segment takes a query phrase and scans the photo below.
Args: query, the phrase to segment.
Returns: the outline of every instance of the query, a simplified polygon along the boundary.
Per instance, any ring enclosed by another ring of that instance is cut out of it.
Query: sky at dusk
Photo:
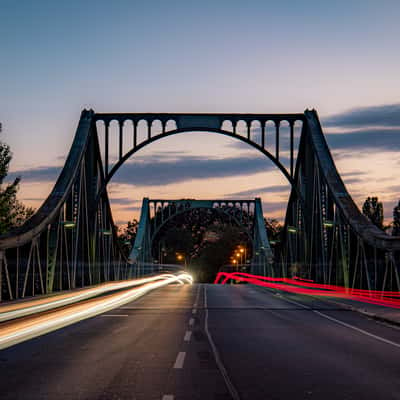
[[[139,1],[0,1],[0,120],[4,128],[0,138],[11,146],[14,155],[9,178],[20,175],[22,179],[19,199],[37,208],[49,193],[68,153],[82,108],[92,108],[98,112],[205,112],[274,113],[302,112],[307,108],[315,108],[318,112],[336,164],[349,191],[360,207],[366,196],[377,195],[384,203],[385,215],[389,223],[393,207],[400,197],[400,77],[399,26],[400,4],[399,0],[295,1]],[[281,172],[262,154],[242,143],[214,133],[186,133],[158,141],[138,152],[114,177],[109,187],[115,221],[120,224],[138,216],[142,197],[163,198],[262,198],[265,216],[283,219],[290,189]]]

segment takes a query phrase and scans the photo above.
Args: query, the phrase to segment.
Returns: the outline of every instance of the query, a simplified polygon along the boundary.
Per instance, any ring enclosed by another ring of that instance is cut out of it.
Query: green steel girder
[[[308,272],[314,279],[328,283],[341,283],[347,286],[400,289],[400,238],[390,236],[377,228],[361,214],[344,185],[335,165],[322,131],[317,113],[313,110],[295,114],[179,114],[157,113],[97,114],[90,110],[84,110],[79,121],[74,140],[64,166],[49,196],[31,219],[22,226],[0,238],[0,251],[4,268],[0,270],[0,286],[3,290],[3,298],[18,298],[21,292],[35,294],[44,285],[47,293],[55,289],[55,276],[59,277],[58,290],[122,277],[121,272],[131,277],[134,266],[131,261],[124,259],[119,249],[106,188],[108,182],[121,165],[139,150],[155,141],[175,134],[204,131],[226,135],[251,145],[271,160],[287,179],[292,188],[288,204],[283,234],[274,256],[275,262],[282,259],[282,265],[264,266],[265,273],[289,275],[294,266]],[[148,217],[144,216],[143,229],[138,232],[138,243],[132,251],[132,259],[151,260],[151,234]],[[111,169],[109,153],[109,125],[115,119],[119,128],[118,157]],[[282,163],[280,129],[284,121],[288,122],[289,134],[288,167]],[[129,119],[133,124],[133,146],[125,151],[123,125]],[[257,249],[265,248],[264,260],[270,259],[268,240],[260,230],[254,239]],[[96,125],[99,120],[105,123],[105,156],[101,155]],[[275,149],[267,149],[266,121],[272,121],[274,127]],[[294,127],[297,120],[302,123],[300,144],[295,158],[294,154]],[[147,124],[148,134],[142,142],[138,143],[137,126],[142,119]],[[155,120],[161,121],[161,131],[154,133],[152,127]],[[259,124],[261,135],[256,138],[252,129],[254,123]],[[240,133],[237,128],[241,120],[244,124],[246,132]],[[257,216],[254,226],[256,231],[262,225]],[[255,215],[262,216],[256,203]],[[168,128],[169,121],[173,121],[176,127]],[[198,207],[195,199],[191,206]],[[224,126],[227,121],[231,128]]]
[[[253,258],[252,265],[261,265],[264,272],[273,270],[273,256],[266,231],[262,209],[261,199],[257,198],[253,200],[235,199],[200,200],[190,199],[170,200],[172,199],[154,199],[144,198],[142,202],[142,206],[138,229],[134,245],[131,251],[130,258],[132,262],[138,265],[141,263],[152,263],[152,258],[151,251],[152,247],[152,243],[159,230],[169,221],[178,215],[187,211],[195,209],[211,209],[225,214],[232,218],[238,226],[243,226],[253,244]],[[251,232],[244,226],[240,220],[230,213],[228,210],[236,210],[242,213],[244,204],[247,206],[247,212],[253,205],[253,228]],[[151,217],[151,204],[156,211],[161,205],[161,216],[164,216],[163,209],[169,210],[170,214],[157,225],[152,232]]]

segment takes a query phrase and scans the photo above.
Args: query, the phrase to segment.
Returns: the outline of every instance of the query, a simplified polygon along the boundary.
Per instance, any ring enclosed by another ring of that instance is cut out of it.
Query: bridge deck
[[[226,368],[230,380],[242,399],[306,399],[310,398],[327,399],[395,399],[399,392],[398,361],[400,354],[399,330],[366,319],[361,315],[318,301],[295,297],[286,298],[249,285],[173,285],[151,293],[130,304],[97,317],[3,351],[0,363],[0,389],[3,399],[111,399],[229,399],[230,395],[216,363],[205,329],[206,318],[211,336]]]

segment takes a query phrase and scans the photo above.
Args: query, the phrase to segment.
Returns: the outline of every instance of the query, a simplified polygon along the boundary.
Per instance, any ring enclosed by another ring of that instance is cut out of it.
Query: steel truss
[[[400,290],[399,270],[400,238],[389,236],[374,225],[360,212],[347,190],[337,170],[322,131],[316,111],[305,111],[305,123],[302,132],[293,185],[288,205],[280,254],[284,276],[298,275],[322,283],[339,285],[351,288],[360,288],[372,290]]]
[[[343,284],[348,287],[400,290],[399,270],[400,238],[389,236],[377,228],[361,214],[347,191],[336,169],[315,111],[306,111],[300,114],[151,114],[147,113],[121,114],[100,114],[83,110],[69,155],[52,192],[34,216],[21,227],[0,238],[0,299],[12,299],[60,290],[67,290],[104,281],[127,278],[137,275],[136,266],[125,259],[119,249],[106,189],[107,184],[123,163],[140,149],[157,140],[172,135],[185,132],[207,131],[229,136],[251,145],[273,161],[287,179],[292,188],[287,210],[284,233],[275,253],[279,258],[270,269],[260,269],[263,273],[277,276],[297,274],[325,283]],[[100,139],[105,151],[100,151],[97,124],[104,124],[104,136]],[[295,127],[302,123],[300,143],[298,150],[295,141]],[[117,140],[117,155],[114,160],[110,156],[111,139]],[[131,121],[132,130],[129,134],[132,146],[127,146],[126,121]],[[117,137],[113,139],[109,126],[115,120],[118,127]],[[138,130],[141,123],[147,126],[146,138],[139,138]],[[282,124],[288,125],[289,134],[283,137]],[[253,128],[259,126],[259,135]],[[260,227],[262,221],[255,221]],[[262,248],[261,242],[255,246]],[[244,125],[244,131],[238,128]]]
[[[138,275],[142,274],[146,271],[151,272],[154,267],[152,251],[154,240],[161,230],[169,221],[173,220],[176,216],[195,209],[210,209],[227,216],[233,223],[242,228],[247,235],[253,246],[251,265],[251,269],[253,273],[264,273],[272,271],[273,256],[266,231],[262,209],[261,199],[257,198],[253,200],[226,200],[202,200],[184,199],[180,200],[162,199],[154,199],[144,198],[142,204],[141,213],[137,235],[130,256],[131,261],[138,265]]]
[[[106,281],[124,279],[130,277],[132,268],[123,257],[116,244],[116,236],[107,193],[100,191],[104,183],[104,176],[93,111],[83,111],[78,126],[72,146],[64,166],[52,192],[34,216],[21,227],[0,238],[0,275],[1,299],[16,299],[63,290],[69,290]]]

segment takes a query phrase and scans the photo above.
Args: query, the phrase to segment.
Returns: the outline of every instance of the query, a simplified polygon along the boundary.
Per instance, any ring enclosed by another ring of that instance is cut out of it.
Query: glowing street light
[[[323,222],[323,226],[326,228],[332,228],[334,226],[334,222],[330,220],[326,220]]]
[[[63,220],[62,225],[67,229],[71,229],[75,228],[76,225],[74,221],[66,221],[68,220],[64,221]]]

